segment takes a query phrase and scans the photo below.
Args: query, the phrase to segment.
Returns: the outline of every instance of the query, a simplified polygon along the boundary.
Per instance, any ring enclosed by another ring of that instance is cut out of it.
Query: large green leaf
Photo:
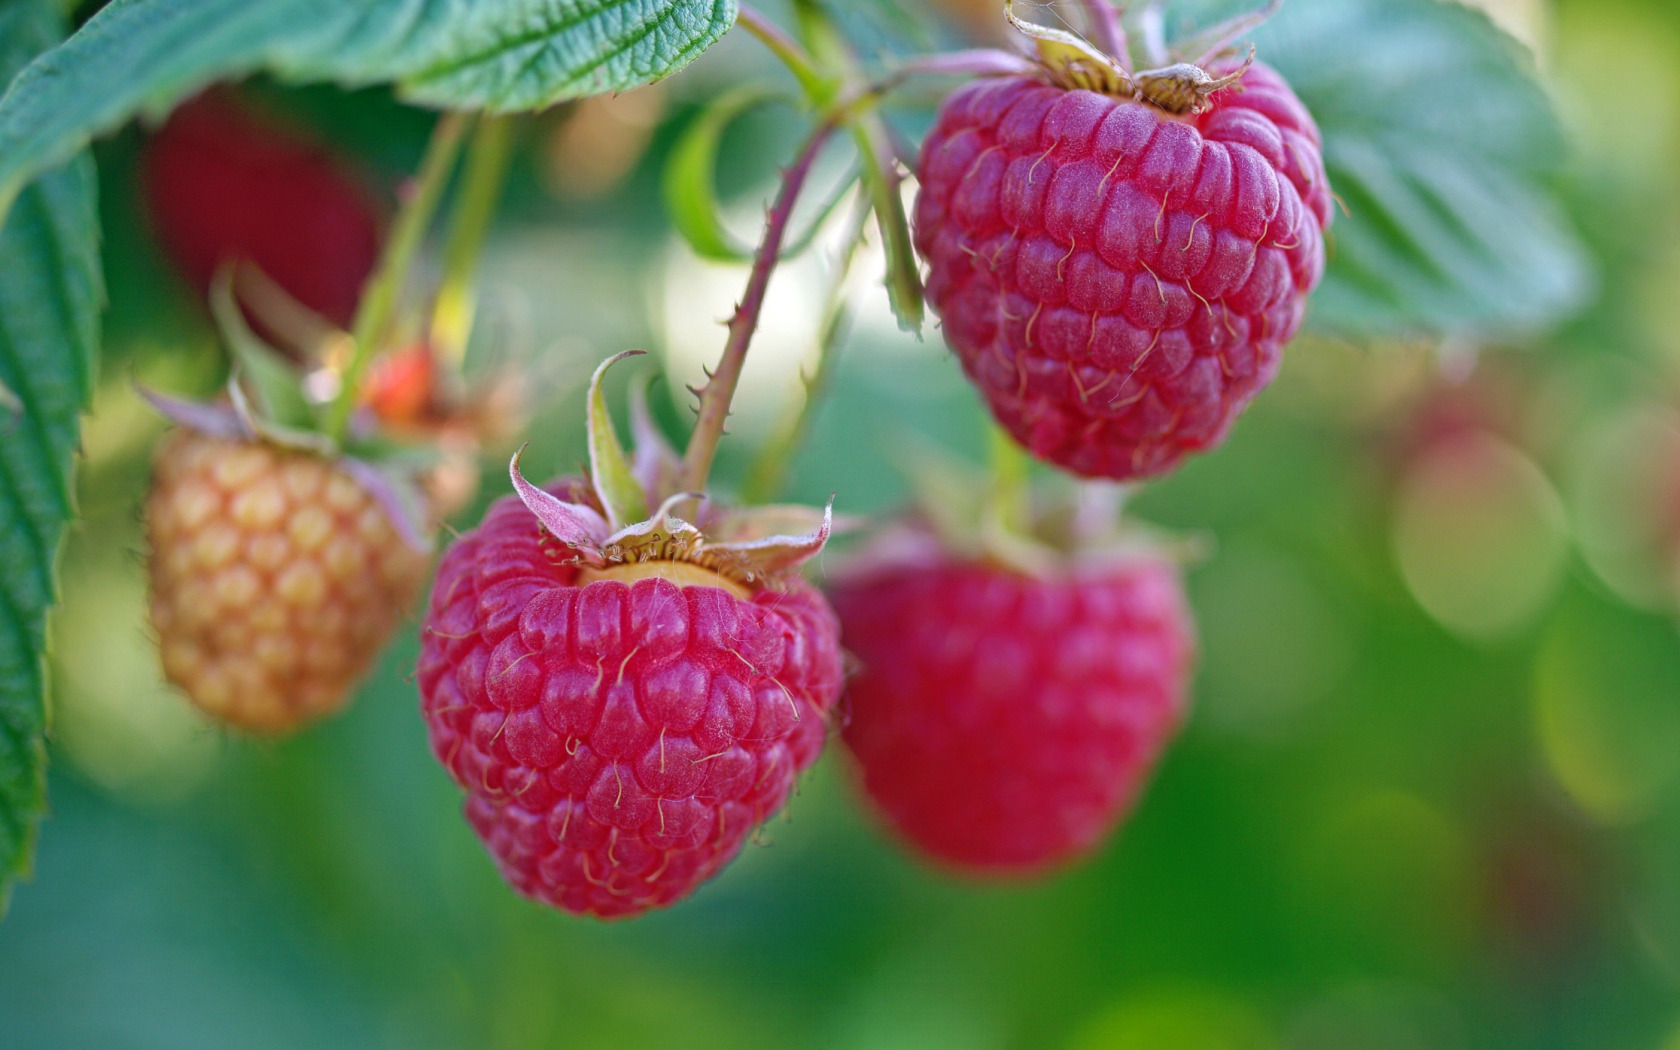
[[[570,98],[633,88],[678,71],[723,34],[735,20],[735,0],[113,0],[58,49],[42,56],[21,73],[0,102],[0,205],[35,173],[65,160],[90,139],[143,111],[163,110],[209,81],[266,70],[289,82],[326,80],[348,85],[394,82],[406,98],[439,107],[526,111]]]
[[[1585,254],[1554,202],[1552,187],[1570,151],[1527,53],[1479,12],[1441,0],[1289,0],[1276,18],[1254,33],[1260,59],[1282,71],[1320,124],[1332,187],[1348,208],[1332,226],[1330,265],[1314,301],[1313,323],[1355,334],[1418,331],[1493,333],[1543,326],[1579,306],[1592,281]],[[1254,4],[1185,4],[1198,23]]]
[[[44,176],[19,195],[12,219],[0,232],[0,384],[16,395],[16,407],[0,407],[0,908],[10,880],[29,870],[38,822],[45,804],[43,739],[47,721],[44,661],[46,615],[55,598],[55,566],[64,531],[72,511],[72,460],[78,444],[78,417],[90,394],[96,363],[98,316],[103,294],[99,264],[94,172],[90,158],[83,154],[62,169]],[[16,0],[0,4],[0,80],[10,76],[34,55],[58,42],[63,32],[56,5],[49,0]]]

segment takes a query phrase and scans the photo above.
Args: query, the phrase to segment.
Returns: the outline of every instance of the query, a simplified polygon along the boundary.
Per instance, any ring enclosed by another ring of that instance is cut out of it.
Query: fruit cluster
[[[680,457],[638,405],[633,449],[621,448],[601,387],[609,360],[588,386],[588,473],[538,487],[510,465],[513,489],[444,552],[424,615],[416,682],[433,752],[465,795],[465,815],[515,890],[569,912],[619,918],[676,902],[719,871],[783,804],[833,731],[841,730],[865,790],[897,835],[939,864],[973,873],[1036,874],[1095,850],[1131,805],[1187,710],[1195,633],[1172,552],[1102,508],[1100,483],[1064,502],[1002,480],[924,487],[920,510],[884,527],[835,569],[827,597],[799,574],[831,537],[831,509],[732,505],[706,494],[707,474],[795,199],[832,120],[787,172],[720,365],[700,392],[699,422]],[[947,340],[1001,425],[1033,455],[1085,479],[1136,479],[1160,474],[1223,440],[1239,412],[1272,377],[1323,268],[1330,199],[1313,121],[1279,75],[1220,46],[1197,60],[1142,72],[1071,37],[1015,23],[1039,43],[1038,59],[951,94],[921,150],[913,236]],[[388,636],[424,574],[427,528],[456,504],[382,441],[442,442],[452,378],[430,346],[368,319],[362,234],[372,219],[340,179],[235,120],[224,98],[182,114],[154,142],[148,170],[159,233],[192,277],[212,286],[238,367],[224,403],[165,406],[183,429],[160,452],[151,500],[153,615],[169,677],[209,714],[243,728],[279,732],[338,707]],[[319,241],[331,259],[240,209],[278,194],[309,212],[321,197],[353,218],[348,242]],[[242,318],[278,332],[312,306],[331,346],[351,345],[351,361],[266,351]],[[244,285],[217,285],[211,270],[236,259],[256,264]],[[436,200],[450,169],[430,162],[416,201]],[[326,406],[297,373],[314,371],[343,387]]]

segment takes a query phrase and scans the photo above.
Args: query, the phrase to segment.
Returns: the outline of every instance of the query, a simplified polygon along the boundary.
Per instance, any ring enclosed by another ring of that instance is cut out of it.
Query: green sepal
[[[587,408],[587,433],[591,478],[612,529],[617,530],[628,524],[645,520],[649,511],[647,499],[615,430],[602,388],[605,373],[614,364],[626,358],[645,354],[644,350],[628,350],[611,357],[598,366],[590,379]]]
[[[233,269],[224,265],[216,274],[211,285],[209,300],[213,316],[233,359],[237,386],[242,387],[252,416],[263,424],[289,430],[317,430],[319,424],[317,413],[305,394],[300,373],[291,360],[261,339],[248,325],[233,292]]]
[[[249,399],[245,383],[237,369],[228,384],[227,390],[233,408],[246,430],[257,438],[280,447],[306,452],[332,459],[338,458],[340,447],[330,437],[315,430],[279,423],[259,413]]]

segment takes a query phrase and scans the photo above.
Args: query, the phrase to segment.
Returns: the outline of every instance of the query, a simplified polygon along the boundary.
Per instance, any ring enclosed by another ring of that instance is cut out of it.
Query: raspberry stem
[[[814,61],[801,45],[763,14],[745,2],[738,6],[737,24],[764,44],[789,70],[799,82],[807,98],[814,100],[830,91],[825,79],[818,71]]]
[[[444,248],[442,278],[434,301],[429,334],[433,350],[459,367],[471,332],[477,300],[472,281],[481,249],[503,187],[510,157],[514,129],[512,116],[481,116],[468,143],[461,186],[454,204]]]
[[[919,332],[924,314],[923,290],[900,189],[902,181],[892,130],[872,106],[860,109],[849,119],[844,119],[862,161],[863,179],[874,209],[886,256],[886,285],[892,309],[902,329]],[[839,85],[829,97],[811,98],[820,111],[833,113],[845,105],[830,107],[841,89],[858,98],[869,98],[891,89],[891,81],[878,87],[866,87],[862,67],[847,38],[837,29],[824,6],[811,0],[794,0],[794,12],[807,47],[823,68],[836,71]]]
[[[332,440],[342,445],[356,401],[360,383],[391,322],[407,274],[451,173],[470,116],[463,113],[445,113],[436,123],[419,171],[386,242],[376,272],[364,292],[352,326],[354,352],[341,377],[341,384],[331,411],[326,432]]]
[[[995,76],[1028,75],[1040,67],[1019,53],[991,48],[974,48],[916,56],[890,64],[888,76],[879,89],[883,93],[896,88],[911,77],[924,76]]]
[[[746,291],[728,325],[729,338],[713,373],[699,392],[699,416],[683,457],[681,488],[691,492],[703,492],[726,423],[732,397],[739,380],[746,353],[762,312],[766,290],[780,253],[795,204],[818,154],[838,125],[833,116],[814,128],[783,179],[782,185],[767,217],[764,236],[755,256]]]

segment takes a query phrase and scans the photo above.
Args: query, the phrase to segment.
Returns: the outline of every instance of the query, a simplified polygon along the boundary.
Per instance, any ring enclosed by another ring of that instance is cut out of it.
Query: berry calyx
[[[1323,270],[1330,201],[1316,125],[1280,75],[1265,66],[1216,56],[1199,75],[1170,67],[1132,76],[1115,60],[1112,81],[1070,90],[1062,73],[982,79],[946,99],[920,153],[914,227],[916,245],[928,264],[927,296],[942,319],[945,337],[1000,424],[1036,456],[1082,476],[1125,480],[1157,475],[1222,442],[1239,413],[1273,377]],[[1078,72],[1095,60],[1088,56],[1053,67]]]

